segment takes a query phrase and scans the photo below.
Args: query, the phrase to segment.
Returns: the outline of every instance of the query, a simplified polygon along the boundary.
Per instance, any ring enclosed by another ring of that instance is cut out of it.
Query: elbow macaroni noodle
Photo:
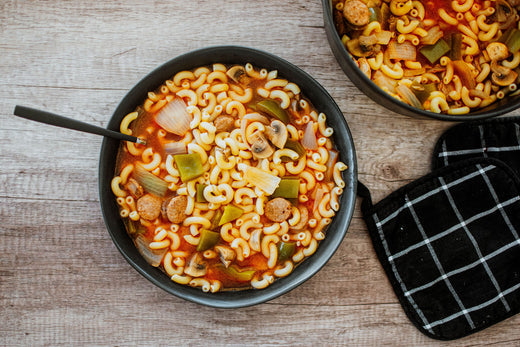
[[[326,124],[326,115],[317,111],[302,95],[298,85],[279,76],[277,71],[257,70],[250,64],[242,65],[243,73],[238,77],[231,73],[231,68],[220,63],[213,66],[178,72],[154,92],[150,92],[142,107],[124,117],[120,125],[120,132],[144,137],[148,145],[122,144],[119,155],[117,173],[110,184],[130,236],[147,240],[148,253],[162,257],[159,265],[173,282],[199,288],[205,292],[215,292],[225,288],[238,289],[245,287],[260,289],[267,287],[276,279],[288,276],[301,261],[315,252],[321,240],[326,236],[326,227],[339,208],[340,200],[345,184],[341,172],[348,168],[343,162],[329,160],[334,149],[331,139],[334,130]],[[286,126],[288,140],[300,142],[306,131],[313,131],[319,148],[299,153],[293,148],[277,148],[269,142],[273,152],[266,158],[259,158],[251,151],[253,134],[266,134],[273,117],[260,114],[249,105],[267,98],[274,102],[293,119]],[[266,207],[273,198],[255,180],[248,181],[244,167],[255,168],[273,177],[290,177],[298,179],[297,196],[288,216],[282,221],[273,221],[273,212]],[[182,136],[172,134],[150,121],[161,109],[175,98],[182,99],[186,105],[186,113],[189,117],[189,130]],[[170,142],[177,142],[176,150],[198,157],[204,174],[183,183],[183,170],[176,161],[176,153],[170,152],[163,146]],[[214,224],[230,204],[241,210],[241,216],[219,225]],[[416,10],[418,18],[425,12],[420,3],[409,1],[403,5],[393,4],[401,11]],[[207,249],[197,250],[204,242],[209,229],[217,236],[217,242]],[[156,195],[157,185],[164,186],[165,193],[159,197],[160,205],[145,201],[145,196]],[[419,27],[419,20],[399,22],[404,32],[411,33]],[[379,54],[371,63],[372,68],[382,64],[383,56]],[[280,258],[288,245],[295,247],[293,253]],[[169,207],[179,197],[184,197],[184,205]],[[236,279],[230,271],[246,274],[247,279]],[[389,68],[394,73],[403,71],[399,63]],[[195,254],[200,254],[202,265],[194,266]],[[322,201],[314,201],[318,190],[324,192]],[[182,215],[178,222],[170,218],[172,212]],[[225,116],[233,120],[229,125],[221,125]],[[369,30],[376,33],[382,30],[376,26]],[[155,216],[147,213],[150,209],[158,211]],[[203,268],[205,273],[200,275],[196,270]],[[313,126],[306,130],[309,121]]]

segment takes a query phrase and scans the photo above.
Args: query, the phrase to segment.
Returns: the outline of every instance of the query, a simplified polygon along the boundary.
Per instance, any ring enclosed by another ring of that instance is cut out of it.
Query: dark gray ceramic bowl
[[[334,128],[334,140],[340,152],[340,160],[347,164],[349,169],[343,172],[346,185],[341,200],[341,207],[330,226],[325,239],[320,244],[315,254],[304,261],[289,276],[277,280],[265,289],[204,293],[199,289],[177,284],[159,269],[151,266],[141,257],[127,233],[120,218],[117,204],[110,188],[110,183],[115,171],[115,161],[119,145],[117,140],[105,138],[103,142],[100,155],[99,178],[100,203],[105,223],[113,242],[127,261],[143,276],[159,287],[172,294],[190,301],[209,306],[223,308],[237,308],[261,303],[277,297],[293,289],[311,277],[323,267],[335,252],[345,236],[352,217],[355,202],[357,179],[357,170],[355,152],[351,134],[341,111],[326,90],[301,69],[271,54],[248,48],[232,46],[222,46],[202,49],[185,54],[173,59],[151,72],[132,88],[119,104],[108,124],[109,129],[118,130],[120,122],[125,115],[132,111],[146,99],[148,91],[154,90],[179,71],[217,63],[236,64],[252,63],[255,67],[277,70],[279,75],[299,85],[303,94],[309,98],[316,108],[327,115],[329,125]]]
[[[332,15],[333,10],[331,0],[322,0],[324,23],[327,37],[332,51],[341,68],[353,83],[363,92],[373,100],[383,106],[397,113],[414,117],[427,117],[449,121],[466,121],[483,119],[498,116],[512,111],[520,107],[520,95],[512,97],[507,97],[484,108],[469,113],[464,115],[453,115],[439,114],[432,112],[418,109],[396,99],[385,92],[369,79],[358,67],[351,56],[345,48],[335,28]]]

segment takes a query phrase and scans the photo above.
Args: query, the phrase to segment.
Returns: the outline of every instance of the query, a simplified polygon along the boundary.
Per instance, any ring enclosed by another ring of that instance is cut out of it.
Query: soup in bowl
[[[329,40],[342,67],[358,86],[375,99],[374,93],[384,97],[379,102],[401,113],[423,115],[441,119],[461,120],[490,117],[518,108],[520,48],[520,34],[517,8],[518,4],[512,0],[489,1],[481,0],[469,0],[461,2],[454,0],[403,1],[399,0],[334,0],[324,2],[325,14]]]
[[[109,231],[119,249],[136,269],[163,289],[192,301],[218,307],[240,307],[265,301],[282,294],[309,278],[325,264],[344,237],[351,217],[355,195],[355,165],[353,145],[343,116],[325,90],[302,71],[280,59],[259,51],[238,47],[215,47],[189,53],[164,65],[141,81],[121,103],[108,126],[140,138],[147,144],[122,143],[118,145],[107,139],[103,145],[102,156],[109,154],[116,160],[101,168],[100,182],[102,206]]]

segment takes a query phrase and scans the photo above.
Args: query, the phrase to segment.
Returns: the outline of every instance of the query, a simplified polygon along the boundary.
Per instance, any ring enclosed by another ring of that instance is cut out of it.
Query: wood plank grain
[[[105,127],[118,103],[131,87],[150,71],[170,59],[188,51],[213,45],[243,45],[268,51],[298,66],[315,78],[332,95],[348,122],[356,147],[360,180],[370,188],[374,202],[431,170],[429,157],[437,137],[453,123],[405,117],[387,110],[367,97],[344,75],[327,44],[320,1],[299,0],[254,2],[235,0],[144,2],[136,0],[102,2],[87,0],[50,0],[37,2],[25,0],[7,0],[0,2],[0,232],[0,334],[0,345],[10,346],[129,345],[193,345],[207,343],[218,346],[275,345],[406,345],[439,346],[440,342],[425,337],[407,319],[375,255],[357,202],[348,234],[332,259],[318,274],[294,290],[265,304],[234,310],[213,309],[184,301],[159,289],[138,274],[123,258],[112,243],[103,222],[99,206],[97,173],[101,137],[52,127],[15,118],[11,114],[15,104],[40,108]],[[513,346],[520,344],[519,316],[515,316],[488,329],[463,339],[441,344],[450,346],[485,345]]]

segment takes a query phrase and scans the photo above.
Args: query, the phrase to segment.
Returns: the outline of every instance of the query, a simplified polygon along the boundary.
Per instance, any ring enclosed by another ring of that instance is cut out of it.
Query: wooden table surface
[[[293,63],[311,75],[328,90],[344,113],[355,141],[360,178],[371,190],[375,201],[428,172],[433,145],[440,134],[453,124],[434,120],[413,119],[390,112],[374,102],[358,90],[343,73],[332,54],[325,35],[321,3],[316,0],[214,1],[137,1],[48,0],[44,1],[1,0],[0,8],[0,345],[18,346],[95,345],[258,345],[432,345],[442,344],[421,334],[406,317],[377,259],[359,208],[359,199],[347,236],[332,259],[317,275],[294,290],[272,301],[252,307],[231,310],[211,308],[188,302],[167,293],[147,281],[126,262],[113,244],[103,224],[98,197],[97,174],[101,137],[43,125],[11,116],[15,104],[41,108],[104,127],[119,101],[134,84],[155,67],[183,53],[203,47],[228,44],[241,45],[265,50]],[[471,336],[444,344],[453,346],[480,345],[520,345],[519,315]]]

